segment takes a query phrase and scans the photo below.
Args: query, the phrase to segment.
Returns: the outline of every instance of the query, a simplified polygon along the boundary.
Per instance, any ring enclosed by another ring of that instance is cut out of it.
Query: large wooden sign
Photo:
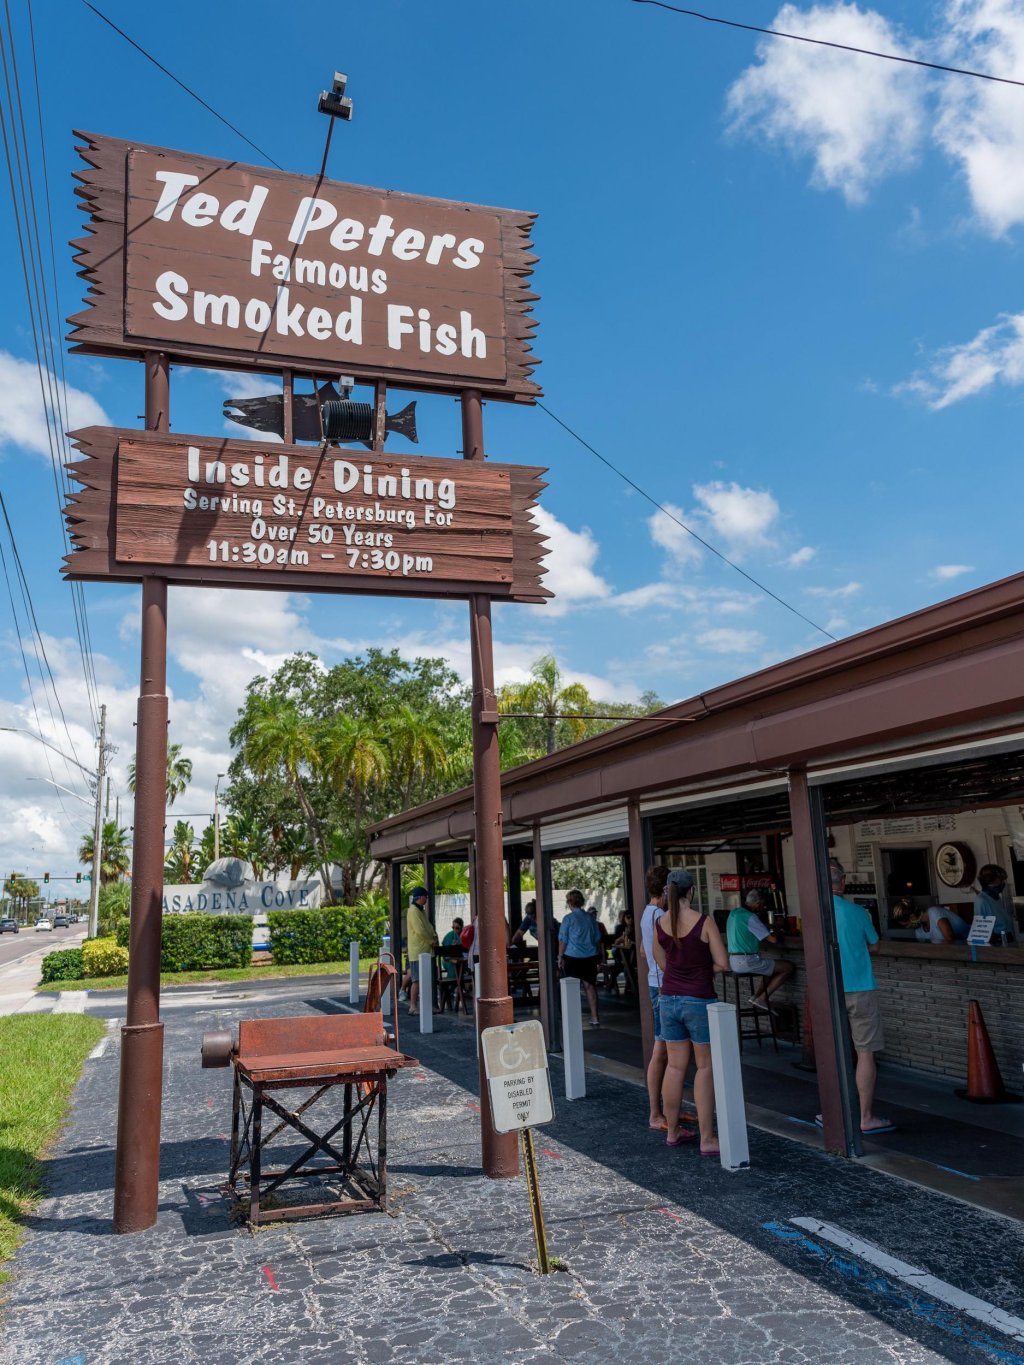
[[[482,593],[507,600],[539,602],[552,595],[541,586],[540,560],[546,544],[529,515],[544,484],[540,468],[444,458],[394,457],[346,448],[318,448],[92,426],[71,435],[85,458],[69,468],[84,490],[72,496],[65,511],[74,548],[65,561],[64,575],[71,580],[135,579],[154,574],[171,582],[441,597]]]
[[[536,362],[531,353],[530,232],[535,215],[356,186],[80,133],[86,169],[77,176],[90,215],[86,236],[73,244],[89,288],[85,310],[71,318],[74,349],[91,354],[141,356],[148,350],[161,350],[179,362],[243,369],[291,369],[314,375],[386,376],[399,387],[439,389],[478,388],[490,396],[531,402],[541,391],[530,375]]]

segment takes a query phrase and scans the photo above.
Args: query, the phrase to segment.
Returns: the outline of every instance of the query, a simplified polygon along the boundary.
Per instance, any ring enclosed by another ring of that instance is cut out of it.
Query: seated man
[[[454,980],[456,976],[455,958],[462,956],[461,937],[465,922],[460,918],[456,917],[453,921],[452,929],[444,937],[441,944],[442,948],[460,950],[451,956],[442,956],[441,961],[441,969],[445,978]]]
[[[757,913],[765,908],[765,899],[760,891],[752,890],[746,894],[744,907],[739,907],[730,912],[727,922],[727,943],[731,970],[735,973],[757,975],[764,978],[749,1002],[758,1009],[769,1010],[768,998],[793,973],[793,963],[784,960],[776,961],[761,954],[761,945],[764,941],[773,944],[778,942]]]

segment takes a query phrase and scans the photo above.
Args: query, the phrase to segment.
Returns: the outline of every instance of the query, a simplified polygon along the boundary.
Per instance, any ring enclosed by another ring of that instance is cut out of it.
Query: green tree
[[[172,806],[177,797],[183,794],[192,779],[193,765],[191,760],[182,756],[180,744],[170,743],[167,748],[166,798],[168,806]],[[134,757],[128,764],[128,788],[134,794],[136,787],[136,765]]]
[[[191,824],[179,819],[174,826],[171,844],[165,856],[165,878],[173,884],[191,884],[196,878],[197,874],[196,845],[195,832]],[[197,869],[200,875],[202,869]]]
[[[22,917],[27,915],[29,904],[32,899],[40,895],[38,882],[30,878],[16,874],[4,880],[3,889],[3,896],[11,898],[15,909],[20,910]]]
[[[531,666],[530,682],[508,685],[499,693],[499,710],[506,712],[540,713],[545,725],[546,753],[553,754],[558,746],[559,722],[563,720],[572,740],[582,739],[587,733],[586,716],[595,711],[595,704],[588,690],[580,683],[563,683],[563,677],[554,655],[546,654],[537,658]]]
[[[100,853],[100,879],[101,885],[116,881],[128,873],[130,865],[128,834],[124,828],[117,825],[115,821],[105,821],[102,827]],[[93,863],[94,833],[90,831],[83,836],[78,855],[80,863],[91,869]]]

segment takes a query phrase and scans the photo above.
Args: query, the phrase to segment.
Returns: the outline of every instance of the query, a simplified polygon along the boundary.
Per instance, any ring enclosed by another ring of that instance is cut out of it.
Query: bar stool
[[[778,1050],[778,1042],[775,1025],[775,1017],[772,1011],[759,1009],[749,1002],[759,985],[764,984],[768,979],[761,974],[730,971],[723,974],[724,1003],[729,1003],[729,985],[730,979],[734,984],[740,1051],[745,1039],[756,1040],[760,1049],[763,1036],[770,1037],[776,1054]],[[752,1021],[752,1027],[744,1027],[744,1020]]]

